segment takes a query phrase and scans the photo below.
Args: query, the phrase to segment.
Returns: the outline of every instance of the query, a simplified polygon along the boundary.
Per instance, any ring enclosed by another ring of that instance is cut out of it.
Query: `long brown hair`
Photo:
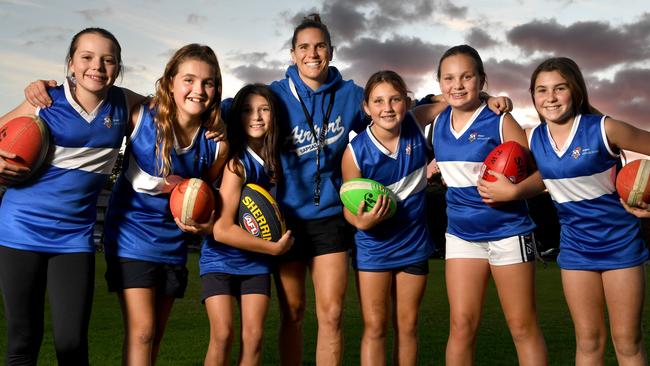
[[[265,98],[271,110],[271,122],[264,137],[261,153],[261,157],[265,164],[265,172],[269,176],[272,183],[276,183],[281,180],[282,174],[279,157],[280,141],[280,129],[278,125],[278,105],[277,100],[273,93],[266,85],[257,83],[246,85],[238,91],[233,100],[232,106],[227,114],[227,120],[228,138],[230,146],[229,155],[229,159],[239,160],[238,156],[246,147],[248,138],[245,132],[242,122],[242,116],[247,98],[251,95],[258,95]]]
[[[602,113],[592,106],[589,101],[587,87],[583,76],[579,67],[572,59],[565,57],[554,57],[543,61],[533,72],[531,76],[529,91],[534,105],[535,101],[534,95],[535,89],[535,84],[539,73],[546,72],[557,71],[566,81],[571,94],[572,102],[572,115],[583,114],[596,114],[601,115]],[[538,113],[541,122],[545,122],[544,118]]]
[[[177,117],[177,107],[173,98],[173,79],[178,72],[180,65],[189,60],[196,60],[204,62],[211,66],[213,71],[214,83],[216,90],[215,95],[210,105],[200,116],[201,124],[209,130],[221,119],[221,111],[220,107],[222,88],[222,79],[217,56],[209,46],[193,43],[185,46],[176,51],[167,64],[163,74],[156,82],[156,93],[152,101],[157,109],[155,121],[157,131],[156,144],[156,155],[158,162],[158,172],[163,178],[171,173],[171,150],[174,144],[173,123]]]

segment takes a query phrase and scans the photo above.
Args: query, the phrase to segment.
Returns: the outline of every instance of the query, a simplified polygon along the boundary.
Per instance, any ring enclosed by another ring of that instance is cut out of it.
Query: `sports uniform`
[[[277,195],[278,201],[287,217],[288,224],[297,242],[283,258],[303,258],[346,250],[346,224],[341,213],[342,206],[338,194],[341,182],[340,162],[351,131],[360,132],[368,125],[361,110],[363,90],[351,81],[344,81],[336,68],[330,66],[326,82],[314,91],[301,80],[297,66],[293,65],[288,68],[285,79],[273,82],[270,87],[277,96],[280,102],[282,136],[287,137],[281,151],[281,163],[285,179],[278,186]],[[318,174],[321,178],[319,203],[315,205],[315,178]],[[324,146],[319,156],[319,170],[316,165],[317,147],[320,139]],[[327,119],[326,130],[322,135],[323,119]],[[306,113],[313,119],[313,129],[311,128]]]
[[[489,258],[491,264],[506,264],[526,262],[534,259],[535,250],[530,234],[535,226],[527,214],[527,207],[525,201],[516,201],[493,207],[488,206],[482,201],[477,189],[477,183],[484,159],[494,148],[503,142],[503,116],[498,116],[483,103],[460,132],[455,132],[452,127],[452,107],[446,108],[435,120],[432,140],[438,165],[448,188],[446,195],[448,223],[446,252],[448,257],[472,258],[481,253],[483,258]]]
[[[185,233],[177,226],[169,209],[169,197],[173,186],[165,182],[158,172],[160,158],[156,156],[156,137],[155,110],[143,105],[140,110],[136,126],[130,137],[123,166],[123,171],[115,185],[105,220],[104,240],[108,263],[107,276],[110,288],[114,290],[131,287],[150,287],[145,284],[126,283],[131,280],[124,277],[124,273],[114,273],[120,271],[118,262],[124,263],[126,259],[170,265],[169,270],[181,273],[181,288],[169,295],[181,297],[185,286],[182,279],[187,256],[186,242],[191,238],[191,234]],[[197,129],[189,146],[182,148],[177,146],[176,141],[171,151],[171,174],[185,178],[205,176],[218,158],[220,143],[203,138],[206,129],[202,126]]]
[[[394,216],[367,231],[358,230],[355,236],[356,249],[352,264],[360,270],[389,270],[401,268],[427,260],[433,250],[433,245],[430,240],[425,221],[426,155],[426,140],[422,132],[410,113],[405,116],[401,124],[400,137],[396,151],[392,153],[383,147],[373,135],[370,127],[354,138],[349,145],[355,164],[363,177],[377,181],[391,190],[397,196],[397,210]]]
[[[218,294],[236,295],[250,293],[245,290],[230,288],[226,290],[222,288],[217,290],[211,285],[213,274],[222,275],[234,275],[223,278],[219,281],[240,281],[245,278],[251,278],[257,275],[264,275],[268,284],[264,293],[270,294],[270,256],[264,254],[247,251],[225,244],[216,242],[212,236],[208,236],[201,247],[201,255],[199,263],[200,273],[204,287],[203,299]],[[239,156],[239,160],[244,168],[245,175],[243,184],[254,183],[268,190],[274,187],[264,169],[264,161],[248,146]]]
[[[560,251],[557,261],[559,266],[564,269],[585,270],[605,270],[630,267],[641,264],[648,259],[648,252],[643,243],[639,220],[625,211],[619,201],[619,197],[615,189],[616,164],[619,158],[610,148],[605,131],[604,122],[606,117],[595,115],[577,115],[574,120],[571,132],[563,148],[558,150],[551,138],[546,124],[542,124],[530,131],[529,144],[544,182],[557,208],[561,226],[560,239]]]
[[[105,98],[92,113],[86,113],[73,97],[71,81],[66,80],[62,85],[48,90],[53,103],[49,108],[35,110],[51,131],[51,149],[41,172],[26,183],[8,188],[0,206],[0,217],[4,225],[0,239],[0,284],[4,297],[5,315],[8,331],[6,361],[11,362],[36,363],[43,334],[44,297],[47,288],[53,318],[55,346],[59,364],[88,364],[87,334],[94,284],[94,245],[92,236],[96,215],[96,204],[99,193],[111,172],[124,136],[128,120],[128,110],[124,93],[119,87],[110,87]]]

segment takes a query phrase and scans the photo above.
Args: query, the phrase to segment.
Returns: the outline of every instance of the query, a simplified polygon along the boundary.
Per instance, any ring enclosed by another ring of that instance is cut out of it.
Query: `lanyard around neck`
[[[335,90],[328,93],[330,95],[328,107],[319,132],[317,135],[313,118],[308,111],[302,98],[299,93],[296,93],[300,102],[303,112],[308,123],[314,139],[316,143],[316,172],[314,178],[314,182],[315,186],[314,191],[314,205],[318,206],[320,203],[320,185],[321,181],[320,172],[320,154],[324,147],[325,143],[325,138],[328,128],[329,121],[335,97]]]

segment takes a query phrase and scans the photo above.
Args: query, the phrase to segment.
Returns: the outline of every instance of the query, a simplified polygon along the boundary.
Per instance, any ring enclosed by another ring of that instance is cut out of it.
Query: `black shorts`
[[[287,217],[287,228],[290,229],[295,240],[293,245],[290,250],[278,258],[280,262],[301,261],[306,261],[314,257],[326,254],[342,252],[346,252],[354,243],[354,227],[347,222],[342,215],[336,215],[330,217],[312,220],[303,220],[293,217]]]
[[[429,271],[429,263],[427,259],[423,261],[411,264],[401,267],[390,269],[356,269],[357,271],[366,272],[403,272],[414,275],[428,275]]]
[[[118,292],[128,288],[153,288],[167,296],[178,298],[183,298],[188,282],[188,271],[186,266],[151,262],[119,257],[110,257],[106,256],[107,268],[105,276],[108,286],[110,292]]]
[[[204,302],[208,298],[212,296],[223,295],[228,295],[238,297],[249,294],[262,294],[270,297],[271,293],[270,274],[248,275],[236,275],[217,272],[213,272],[201,276],[202,290],[201,301]]]

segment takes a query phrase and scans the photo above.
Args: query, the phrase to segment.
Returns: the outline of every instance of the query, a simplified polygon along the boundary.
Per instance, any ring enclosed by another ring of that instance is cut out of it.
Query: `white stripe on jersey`
[[[615,190],[614,180],[616,167],[614,166],[605,171],[589,176],[583,176],[571,178],[553,179],[542,179],[551,195],[553,200],[559,203],[572,202],[595,199],[604,195],[613,193]]]
[[[460,188],[476,186],[478,181],[483,162],[450,161],[438,162],[438,166],[448,187]]]
[[[166,183],[164,178],[151,175],[141,169],[132,155],[130,155],[128,168],[124,175],[131,184],[134,191],[141,193],[152,195],[156,195],[165,193],[169,193],[173,189],[174,185]]]
[[[103,148],[83,147],[79,148],[55,146],[53,159],[50,165],[64,169],[76,169],[89,172],[101,174],[110,174],[118,156],[119,148]]]
[[[426,166],[414,171],[405,177],[387,187],[397,196],[400,201],[402,201],[406,199],[410,196],[419,192],[426,188],[427,184],[426,177]]]

